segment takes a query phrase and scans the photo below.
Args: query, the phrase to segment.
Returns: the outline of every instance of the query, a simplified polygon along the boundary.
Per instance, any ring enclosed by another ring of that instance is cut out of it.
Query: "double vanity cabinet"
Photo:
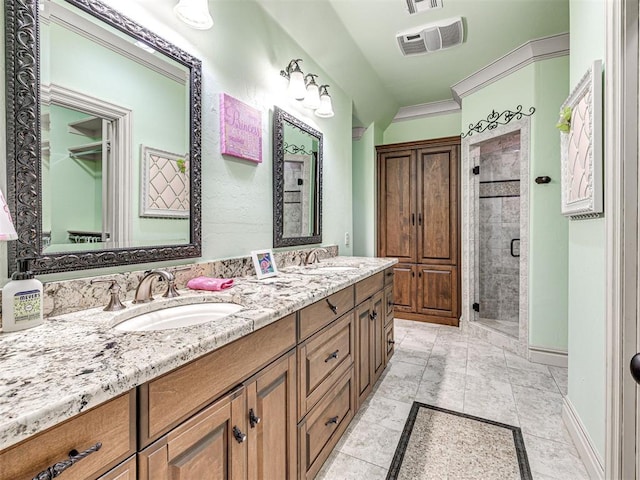
[[[0,452],[0,480],[32,479],[51,465],[68,459],[69,452],[82,456],[85,450],[94,451],[65,470],[58,478],[63,480],[98,479],[102,480],[313,479],[379,378],[393,352],[393,267],[388,267],[175,369],[148,381],[138,387]],[[40,479],[54,478],[45,474]]]

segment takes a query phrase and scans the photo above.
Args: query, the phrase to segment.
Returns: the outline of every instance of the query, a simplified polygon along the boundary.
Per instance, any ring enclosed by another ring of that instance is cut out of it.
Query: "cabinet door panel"
[[[392,284],[385,287],[384,294],[384,302],[385,314],[384,325],[386,326],[393,321],[394,307],[394,291],[393,284]]]
[[[384,359],[385,352],[384,341],[385,308],[384,301],[384,296],[382,290],[372,297],[371,303],[372,313],[371,317],[370,346],[372,366],[373,384],[378,380],[385,366]]]
[[[295,350],[257,375],[254,380],[247,383],[247,403],[250,426],[248,430],[248,464],[249,480],[270,479],[295,480],[296,476],[297,437],[296,426],[296,356]]]
[[[246,478],[246,441],[238,442],[234,436],[234,427],[238,428],[242,433],[246,433],[245,422],[245,389],[241,388],[224,397],[185,422],[150,446],[139,453],[139,479],[144,480],[238,480]]]
[[[395,346],[394,331],[394,327],[393,323],[392,323],[385,327],[385,364],[386,366],[394,353]]]
[[[415,272],[412,265],[395,264],[394,269],[394,310],[401,312],[416,312],[416,293]]]
[[[457,261],[457,164],[457,146],[452,146],[437,148],[433,147],[420,150],[418,154],[418,252],[418,262],[455,265]]]
[[[457,317],[457,267],[442,265],[418,265],[419,288],[418,303],[419,312],[430,315],[453,317]]]
[[[379,255],[398,258],[402,262],[414,262],[416,257],[415,230],[416,211],[414,182],[410,181],[415,177],[415,150],[405,150],[396,152],[380,154],[379,159],[379,182],[381,199],[379,213]]]
[[[371,364],[372,364],[371,356],[370,343],[372,324],[370,317],[371,311],[369,302],[365,302],[356,308],[356,350],[357,354],[355,367],[356,371],[356,392],[359,399],[358,405],[362,404],[360,400],[364,400],[371,390],[373,385],[373,380]]]

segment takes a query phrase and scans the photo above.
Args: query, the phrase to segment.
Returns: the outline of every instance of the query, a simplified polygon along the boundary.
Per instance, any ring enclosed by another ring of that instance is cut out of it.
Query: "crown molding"
[[[352,140],[360,140],[363,135],[367,129],[369,127],[352,127]]]
[[[534,62],[569,55],[570,49],[569,33],[563,33],[529,41],[455,84],[451,88],[453,99],[461,105],[461,99],[493,83]]]
[[[446,100],[409,106],[400,108],[391,123],[393,123],[400,121],[433,116],[458,112],[461,110],[460,104],[453,99]]]

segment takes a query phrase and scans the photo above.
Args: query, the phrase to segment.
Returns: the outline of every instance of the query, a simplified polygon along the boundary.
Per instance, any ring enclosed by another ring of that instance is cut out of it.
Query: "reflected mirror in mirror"
[[[200,255],[200,153],[201,119],[201,62],[97,0],[39,0],[35,9],[32,0],[5,1],[7,63],[7,198],[17,224],[19,239],[10,245],[9,267],[12,271],[16,258],[33,257],[32,271],[42,273],[196,257]]]
[[[322,134],[275,106],[274,113],[274,247],[321,243],[321,180],[322,158]]]

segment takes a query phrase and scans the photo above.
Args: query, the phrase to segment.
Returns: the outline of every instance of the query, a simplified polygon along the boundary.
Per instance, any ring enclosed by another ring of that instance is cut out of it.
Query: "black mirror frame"
[[[7,150],[7,200],[18,234],[18,240],[9,243],[8,254],[9,272],[13,271],[18,258],[33,258],[30,266],[33,273],[40,274],[190,258],[201,256],[201,108],[202,72],[201,61],[156,35],[98,0],[65,0],[70,4],[134,38],[139,39],[190,70],[190,243],[186,244],[48,254],[42,254],[41,194],[40,107],[40,57],[38,7],[38,0],[5,0],[5,35]]]
[[[273,218],[274,223],[273,230],[273,247],[284,247],[313,244],[318,244],[322,242],[322,189],[323,137],[322,133],[314,129],[278,107],[274,106],[273,119]],[[284,137],[284,122],[289,123],[312,136],[318,138],[317,170],[314,224],[314,235],[297,237],[283,237],[284,225],[284,153],[285,146]]]

